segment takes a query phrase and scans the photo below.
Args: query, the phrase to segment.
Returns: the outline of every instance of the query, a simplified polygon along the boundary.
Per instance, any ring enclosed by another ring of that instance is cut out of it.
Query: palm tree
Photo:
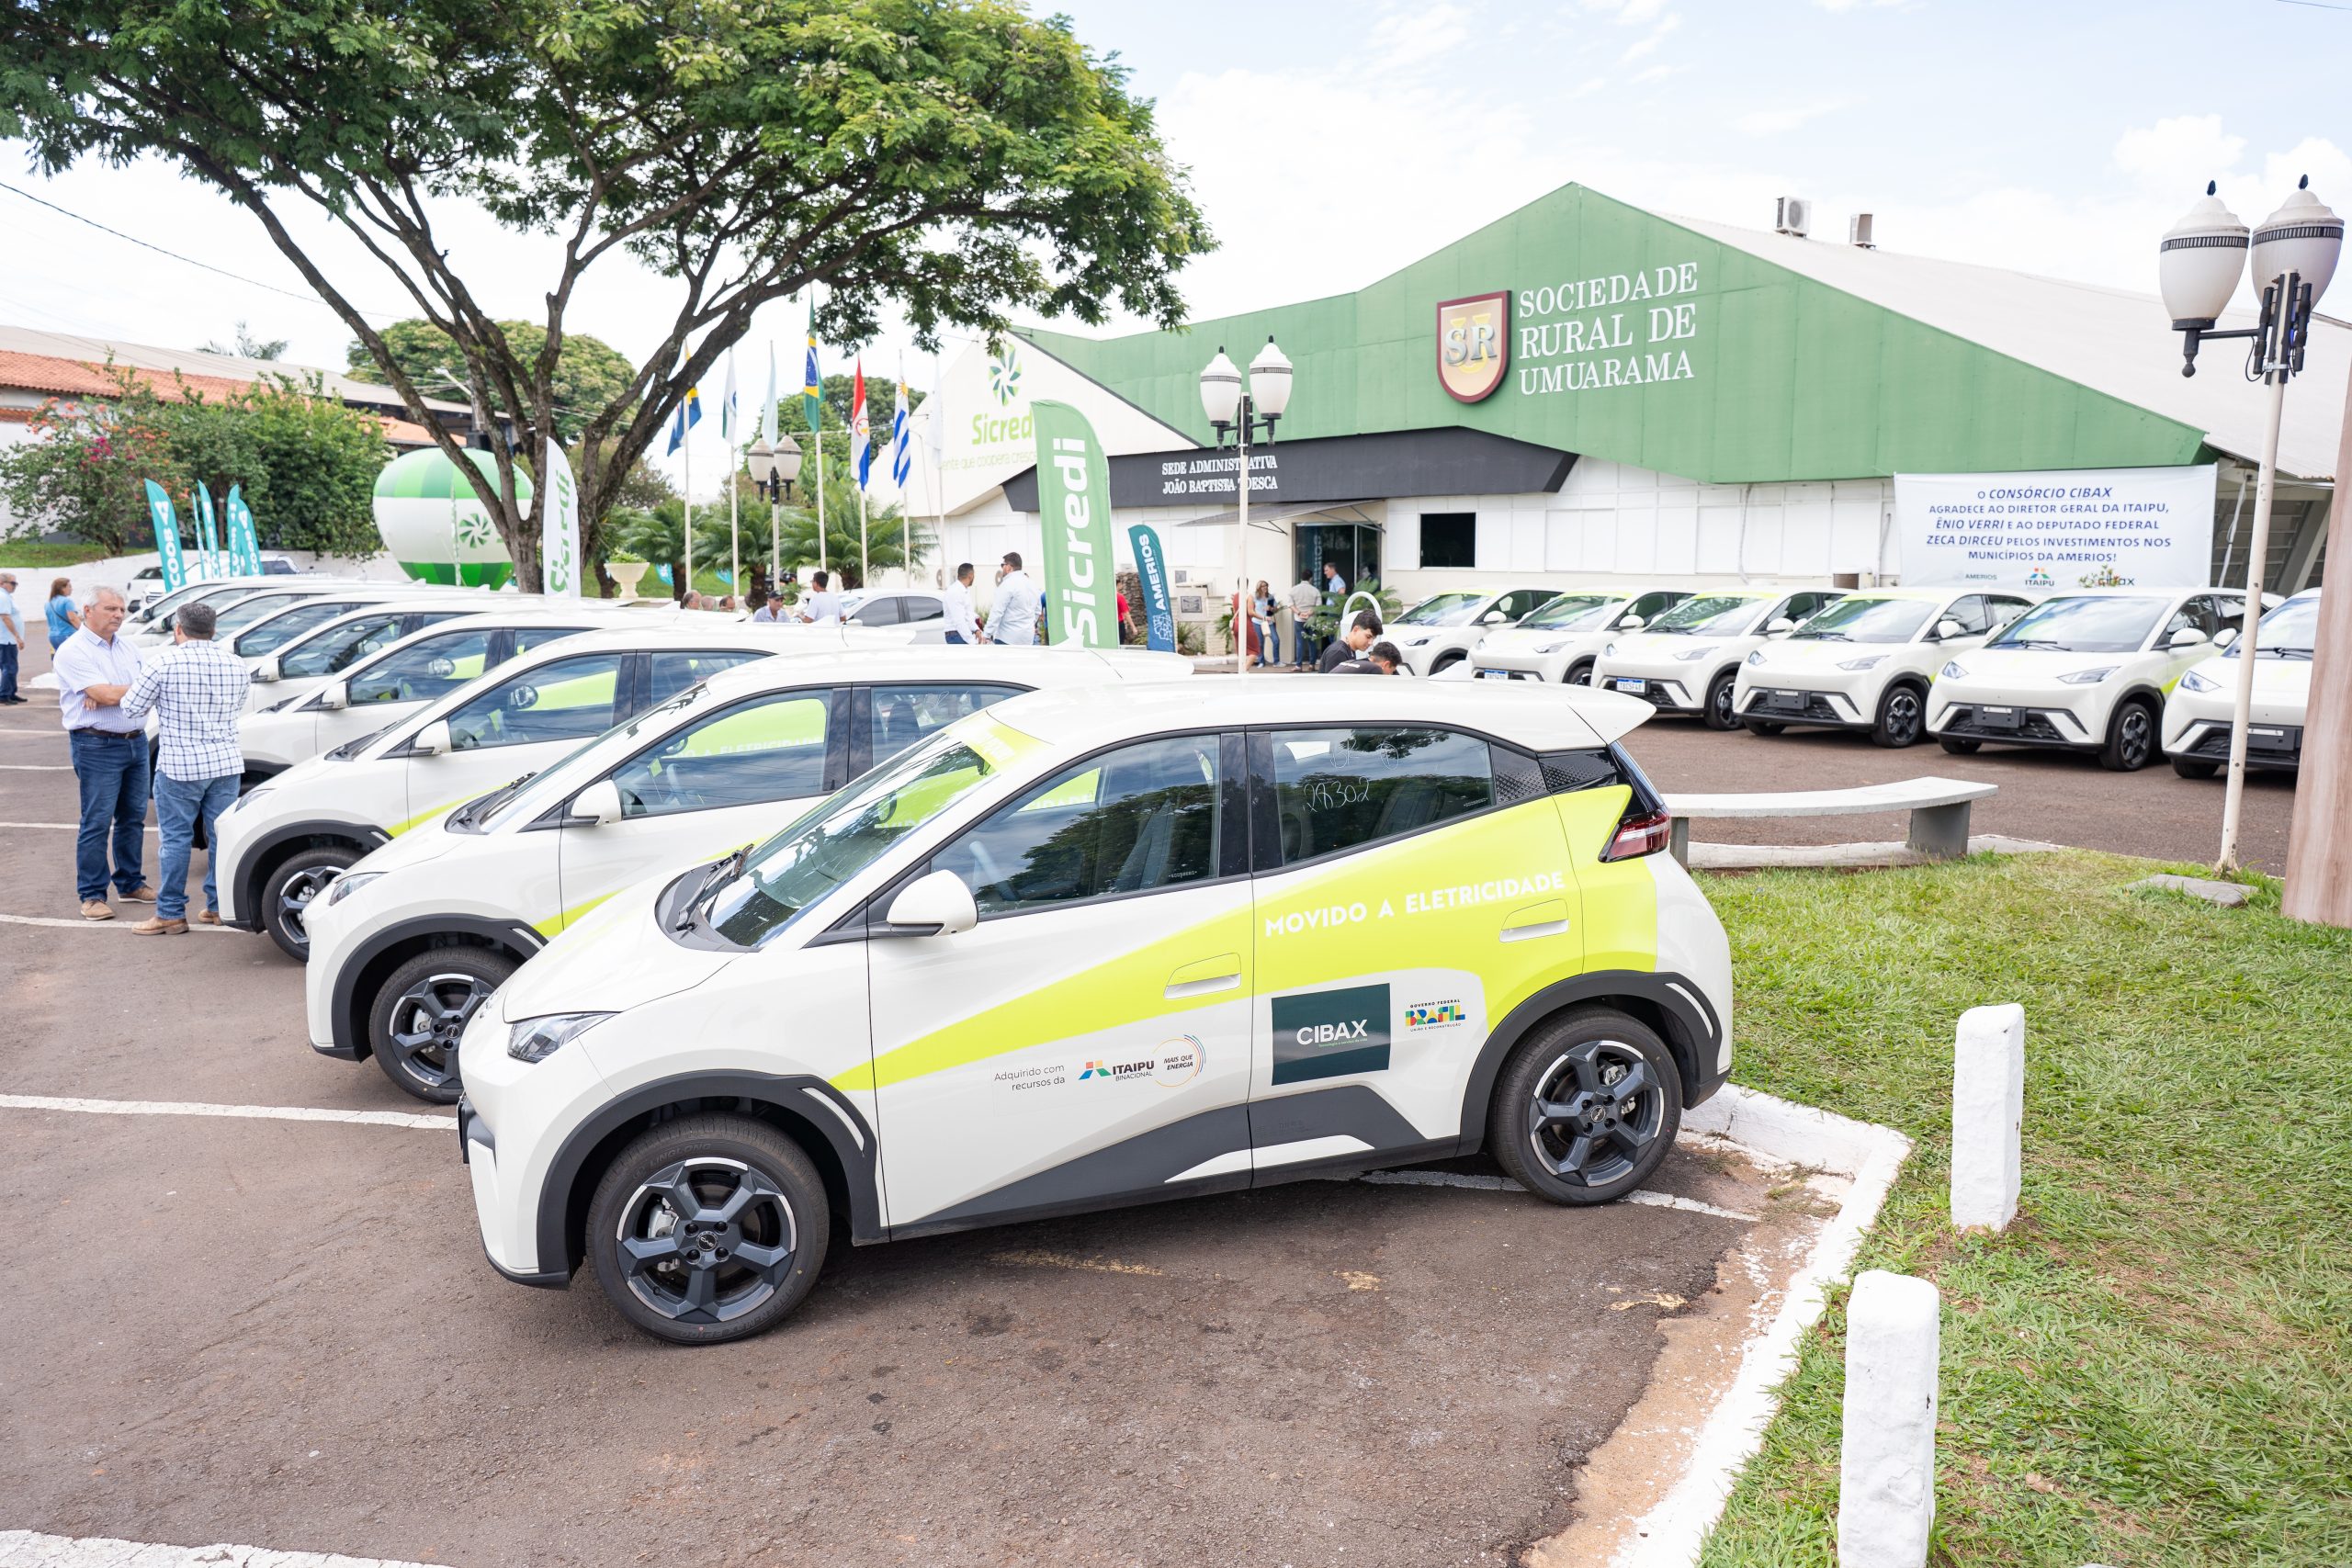
[[[853,477],[828,466],[825,491],[825,566],[834,573],[838,588],[865,587],[859,568],[860,546],[857,491]],[[918,566],[930,544],[922,528],[896,507],[869,504],[865,542],[867,561],[876,572]],[[805,573],[819,567],[815,508],[787,507],[781,512],[783,564]],[[722,515],[719,536],[725,540],[725,523]]]

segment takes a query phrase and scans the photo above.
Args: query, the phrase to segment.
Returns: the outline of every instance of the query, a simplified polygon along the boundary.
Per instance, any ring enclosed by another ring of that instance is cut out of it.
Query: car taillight
[[[1671,839],[1672,818],[1669,812],[1662,807],[1641,815],[1630,815],[1622,818],[1609,845],[1600,857],[1603,862],[1615,862],[1659,852],[1668,849]]]

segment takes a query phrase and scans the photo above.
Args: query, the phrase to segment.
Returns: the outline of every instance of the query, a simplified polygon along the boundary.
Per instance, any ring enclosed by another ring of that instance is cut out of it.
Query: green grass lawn
[[[14,568],[19,571],[69,567],[101,558],[105,552],[88,543],[23,540],[0,542],[0,568]]]
[[[1736,1082],[1905,1130],[1918,1145],[1858,1262],[1934,1280],[1944,1299],[1937,1562],[1956,1564],[2352,1564],[2352,933],[2283,919],[2275,884],[2234,911],[2169,894],[2125,891],[2152,863],[2074,852],[1877,874],[1774,873],[1704,879],[1732,938],[1739,988]],[[1705,1553],[1710,1567],[1834,1563],[1844,1321],[1840,1297],[1810,1337],[1781,1410]],[[2004,1236],[1956,1238],[1948,1228],[1949,1115],[1954,1022],[1968,1006],[2009,1001],[2024,1005],[2029,1029],[2021,1218]]]

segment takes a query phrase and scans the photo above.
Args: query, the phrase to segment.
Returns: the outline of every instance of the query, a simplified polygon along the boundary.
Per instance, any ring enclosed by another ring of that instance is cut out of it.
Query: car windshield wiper
[[[1794,634],[1797,638],[1807,640],[1836,640],[1851,642],[1853,638],[1848,634],[1841,631],[1826,630],[1800,631]]]
[[[713,864],[683,911],[684,916],[675,929],[682,931],[689,930],[701,921],[707,903],[716,897],[717,893],[743,871],[752,846],[747,844],[723,860]]]
[[[2008,648],[2035,649],[2056,651],[2069,651],[2067,645],[2060,641],[2052,639],[2018,638],[1998,645]]]

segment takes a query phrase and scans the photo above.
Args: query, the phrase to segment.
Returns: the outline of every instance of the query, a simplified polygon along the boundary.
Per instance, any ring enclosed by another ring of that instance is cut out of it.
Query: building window
[[[1420,566],[1425,569],[1450,568],[1471,569],[1476,568],[1476,513],[1425,513],[1420,514]]]

